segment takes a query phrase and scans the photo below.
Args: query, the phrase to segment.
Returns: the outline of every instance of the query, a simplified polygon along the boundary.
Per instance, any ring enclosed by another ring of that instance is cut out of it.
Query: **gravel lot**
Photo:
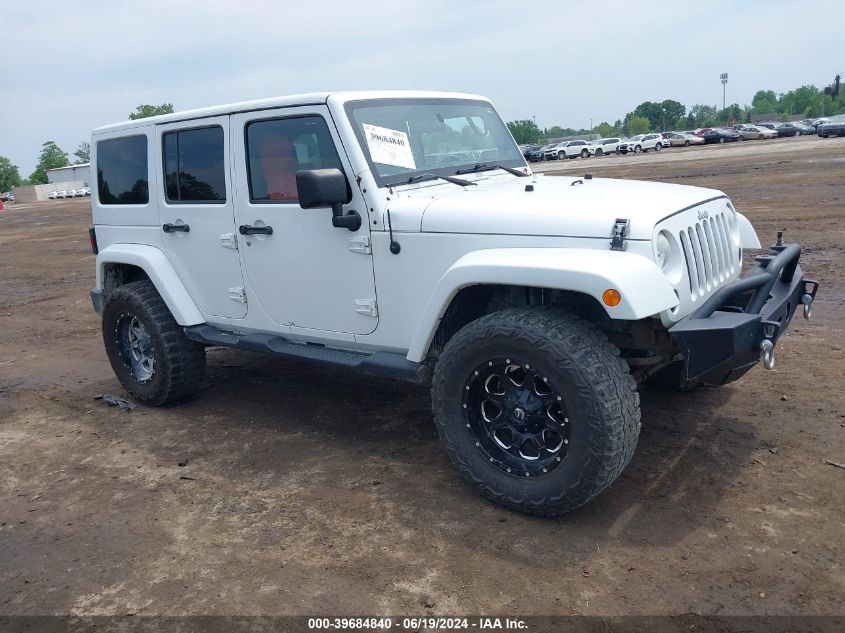
[[[845,463],[845,396],[843,390],[845,326],[845,139],[800,138],[668,151],[653,155],[566,161],[543,169],[615,177],[656,179],[723,189],[756,226],[764,243],[785,226],[788,238],[805,244],[804,270],[823,283],[811,322],[798,318],[780,345],[775,371],[758,368],[730,387],[681,395],[643,392],[643,429],[635,459],[615,484],[581,512],[556,520],[524,517],[489,504],[458,478],[437,441],[425,389],[218,348],[210,351],[206,392],[195,402],[161,409],[137,408],[125,414],[93,398],[100,393],[124,395],[108,364],[87,292],[93,281],[93,258],[88,248],[89,201],[73,200],[14,206],[0,216],[0,613],[5,614],[513,614],[845,614],[845,471],[823,461]]]

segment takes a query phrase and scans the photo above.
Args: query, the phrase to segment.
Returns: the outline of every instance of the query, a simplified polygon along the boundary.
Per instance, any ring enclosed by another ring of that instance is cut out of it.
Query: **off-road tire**
[[[124,388],[138,401],[153,406],[158,406],[195,397],[199,393],[204,375],[206,358],[204,346],[187,338],[182,328],[175,320],[151,281],[145,280],[121,285],[109,294],[104,307],[102,319],[103,338],[108,358],[117,377]],[[135,376],[122,355],[118,329],[124,319],[136,317],[150,337],[155,361],[152,375],[146,380],[140,380]]]
[[[436,425],[447,452],[460,473],[484,495],[503,506],[529,514],[551,516],[568,513],[591,501],[618,477],[633,456],[640,428],[639,393],[626,363],[619,357],[619,350],[589,323],[576,316],[551,307],[506,309],[483,317],[466,325],[445,346],[436,365],[432,387],[432,399]],[[568,449],[559,465],[548,473],[529,478],[505,472],[479,449],[469,430],[462,401],[466,387],[475,367],[486,364],[487,358],[518,357],[544,375],[566,404],[570,422]]]

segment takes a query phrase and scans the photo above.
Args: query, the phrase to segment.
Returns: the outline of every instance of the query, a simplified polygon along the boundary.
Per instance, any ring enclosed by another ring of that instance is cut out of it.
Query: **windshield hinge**
[[[229,298],[235,301],[246,304],[247,300],[244,287],[235,287],[233,288],[229,288]]]
[[[371,298],[369,299],[357,299],[354,301],[355,305],[355,309],[357,313],[372,317],[378,317],[378,312],[377,303],[375,298]]]
[[[226,248],[237,250],[238,248],[236,236],[234,233],[227,233],[220,235],[221,245]]]
[[[371,254],[372,252],[371,244],[369,236],[357,236],[357,237],[348,238],[349,250],[354,253],[365,254]]]
[[[617,251],[625,251],[627,247],[626,239],[628,238],[630,219],[616,219],[612,231],[611,236],[610,249]]]

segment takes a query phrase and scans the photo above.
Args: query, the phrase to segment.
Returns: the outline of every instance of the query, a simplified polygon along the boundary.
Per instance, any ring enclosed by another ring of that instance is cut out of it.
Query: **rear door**
[[[242,318],[247,312],[243,288],[243,281],[235,236],[234,208],[230,166],[229,117],[223,116],[157,126],[157,170],[159,183],[159,204],[163,246],[171,262],[203,314],[219,318]]]

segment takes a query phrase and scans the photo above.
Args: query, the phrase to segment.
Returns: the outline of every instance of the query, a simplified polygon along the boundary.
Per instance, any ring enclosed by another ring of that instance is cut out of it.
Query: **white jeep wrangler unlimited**
[[[431,384],[434,418],[447,451],[461,473],[488,497],[508,507],[534,514],[562,514],[585,504],[613,482],[632,457],[640,428],[638,382],[679,389],[733,382],[761,359],[771,367],[774,345],[801,303],[807,317],[819,284],[804,278],[798,265],[800,246],[779,244],[739,281],[743,248],[760,248],[754,229],[722,192],[685,186],[606,179],[534,176],[490,101],[473,95],[414,92],[354,92],[299,95],[178,113],[95,129],[91,144],[97,182],[90,235],[96,261],[95,309],[101,313],[105,348],[119,381],[137,400],[154,406],[198,395],[203,378],[206,346],[226,346],[347,367],[383,376]]]

